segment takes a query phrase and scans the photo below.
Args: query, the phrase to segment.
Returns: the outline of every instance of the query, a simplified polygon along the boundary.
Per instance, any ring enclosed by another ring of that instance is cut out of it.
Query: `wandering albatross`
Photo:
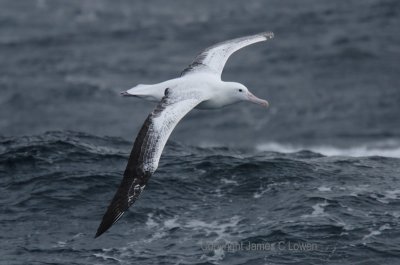
[[[100,236],[119,220],[127,209],[136,201],[146,185],[149,179],[156,170],[164,147],[171,133],[180,120],[190,111],[194,108],[210,109],[219,108],[242,101],[250,101],[268,108],[268,102],[253,95],[244,85],[234,82],[225,82],[220,79],[225,63],[232,54],[243,47],[270,39],[274,36],[272,32],[265,32],[253,35],[230,40],[216,44],[202,51],[187,68],[183,70],[180,77],[152,85],[139,85],[120,94],[127,96],[132,96],[159,103],[149,115],[142,126],[134,143],[122,181],[107,210],[96,233],[95,237]]]

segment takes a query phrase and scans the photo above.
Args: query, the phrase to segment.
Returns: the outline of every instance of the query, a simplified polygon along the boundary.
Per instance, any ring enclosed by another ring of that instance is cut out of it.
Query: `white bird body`
[[[156,84],[150,85],[138,85],[122,93],[125,96],[132,96],[142,98],[146,100],[158,102],[157,106],[147,118],[137,136],[126,167],[122,181],[104,216],[96,234],[96,238],[107,230],[122,217],[124,213],[137,199],[146,185],[151,175],[156,171],[162,152],[167,141],[174,128],[185,115],[194,108],[210,109],[219,108],[241,101],[249,101],[267,107],[269,103],[253,95],[244,85],[234,82],[225,82],[220,79],[225,64],[231,54],[240,49],[251,44],[267,40],[273,37],[273,33],[261,33],[219,43],[206,49],[198,55],[192,63],[182,72],[180,77]]]
[[[198,105],[194,108],[201,109],[214,109],[223,107],[238,102],[237,98],[233,97],[230,97],[231,93],[231,87],[241,87],[241,84],[233,82],[224,82],[217,75],[209,73],[196,73],[191,75],[187,75],[177,78],[172,79],[156,84],[140,84],[126,91],[124,95],[127,96],[132,96],[144,99],[153,102],[159,102],[164,96],[166,89],[174,89],[177,87],[185,87],[186,90],[193,90],[200,89],[207,94],[209,98]]]

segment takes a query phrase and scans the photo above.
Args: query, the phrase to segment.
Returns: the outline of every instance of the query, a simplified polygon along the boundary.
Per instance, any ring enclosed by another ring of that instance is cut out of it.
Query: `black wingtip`
[[[105,219],[103,219],[97,230],[96,234],[94,238],[96,238],[103,234],[105,232],[111,227],[113,223],[108,223],[103,220]]]
[[[115,209],[114,210],[111,203],[110,207],[105,214],[97,230],[95,237],[96,238],[103,234],[104,233],[123,216],[124,212],[114,211]]]
[[[97,238],[105,232],[101,232],[97,231],[94,237],[96,239]]]
[[[97,238],[104,233],[107,229],[103,230],[105,229],[100,229],[103,227],[100,225],[94,237],[95,238]]]

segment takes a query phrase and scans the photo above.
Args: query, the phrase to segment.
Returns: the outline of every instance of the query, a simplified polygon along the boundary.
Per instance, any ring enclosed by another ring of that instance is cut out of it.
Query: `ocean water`
[[[194,1],[74,1],[23,1],[1,0],[0,5],[0,216],[0,264],[400,264],[400,83],[399,79],[400,43],[400,2],[394,0],[338,1]],[[120,182],[134,138],[154,104],[130,98],[121,98],[118,93],[140,83],[152,84],[177,76],[200,50],[216,42],[262,31],[274,31],[274,40],[243,49],[229,60],[222,78],[243,83],[258,96],[267,99],[272,106],[267,110],[245,103],[215,111],[193,110],[176,128],[161,158],[159,168],[138,200],[117,224],[101,237],[94,239],[94,235],[106,208]]]

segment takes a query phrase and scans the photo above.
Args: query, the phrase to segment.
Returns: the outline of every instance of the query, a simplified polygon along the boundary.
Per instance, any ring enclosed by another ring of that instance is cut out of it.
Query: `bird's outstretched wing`
[[[271,32],[266,32],[248,36],[234,39],[218,43],[208,48],[201,52],[187,68],[185,68],[181,74],[181,76],[194,72],[201,71],[205,71],[212,72],[216,74],[221,75],[226,62],[231,55],[238,50],[246,46],[259,42],[265,41],[274,37],[274,34]]]
[[[137,199],[151,176],[157,168],[160,157],[166,143],[172,131],[181,119],[191,110],[201,102],[203,101],[201,94],[191,90],[180,91],[174,95],[174,92],[167,89],[164,97],[145,121],[134,143],[124,175],[123,179],[104,216],[95,236],[98,237],[106,231],[121,218],[124,213]]]

